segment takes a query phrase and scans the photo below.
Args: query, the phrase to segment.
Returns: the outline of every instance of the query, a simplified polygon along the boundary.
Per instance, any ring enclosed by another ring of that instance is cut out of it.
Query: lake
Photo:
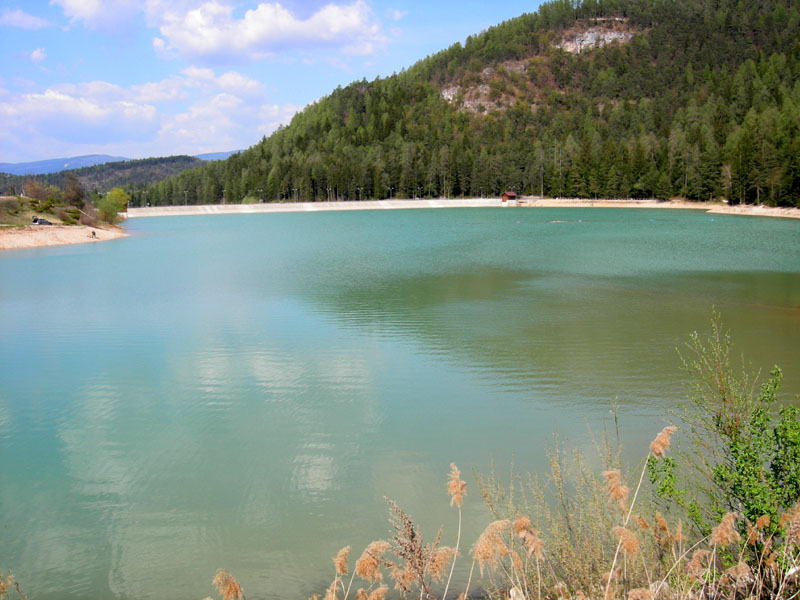
[[[708,331],[713,305],[754,367],[783,366],[785,399],[800,391],[800,221],[705,214],[699,211],[608,209],[442,209],[241,215],[131,220],[128,238],[104,244],[0,252],[0,567],[13,569],[28,596],[39,600],[201,598],[212,594],[211,577],[223,566],[238,578],[250,598],[304,598],[323,591],[334,575],[330,558],[345,544],[356,558],[368,542],[389,535],[384,495],[393,498],[415,518],[429,539],[444,525],[443,544],[455,544],[456,517],[444,490],[450,461],[457,463],[467,481],[465,548],[488,521],[472,471],[542,470],[554,435],[591,453],[593,432],[613,426],[611,406],[617,404],[628,459],[637,463],[686,391],[678,351],[693,330]]]

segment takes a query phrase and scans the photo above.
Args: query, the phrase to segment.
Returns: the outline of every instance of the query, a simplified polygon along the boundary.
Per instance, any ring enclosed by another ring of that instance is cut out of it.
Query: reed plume
[[[503,532],[507,530],[511,525],[510,520],[498,520],[489,524],[478,538],[473,547],[472,552],[474,558],[478,564],[482,575],[484,566],[494,569],[497,566],[499,557],[508,555],[508,549],[502,537]]]
[[[336,592],[338,585],[338,579],[335,579],[330,585],[327,589],[323,600],[337,600]]]
[[[727,513],[722,518],[718,526],[714,528],[711,534],[711,544],[724,547],[737,542],[742,538],[735,528],[737,513]]]
[[[391,578],[395,581],[395,588],[405,594],[412,590],[415,580],[413,572],[407,568],[401,568],[393,564],[390,573]]]
[[[785,537],[788,542],[797,546],[800,546],[800,501],[791,506],[793,507],[791,508],[781,515],[779,522],[779,527],[785,527]]]
[[[693,553],[689,562],[686,568],[688,575],[693,579],[700,580],[707,569],[708,560],[711,554],[707,549],[696,549]]]
[[[355,565],[355,573],[364,580],[372,582],[382,580],[382,574],[380,570],[382,556],[390,547],[390,543],[380,540],[369,544],[357,561]]]
[[[384,600],[389,587],[384,586],[380,586],[371,592],[368,597],[368,600]]]
[[[334,564],[336,575],[345,575],[348,573],[347,564],[347,560],[351,546],[347,546],[338,551],[336,556],[332,559]]]
[[[629,558],[634,558],[639,551],[639,542],[635,535],[628,529],[624,527],[617,526],[613,528],[613,532],[618,539],[619,547],[622,552]]]
[[[442,546],[432,551],[429,557],[427,567],[427,571],[432,580],[440,583],[443,579],[445,571],[449,563],[451,558],[455,557],[457,553],[455,549],[446,546]]]
[[[456,506],[461,509],[463,500],[463,496],[466,495],[466,483],[460,479],[460,472],[454,463],[450,463],[450,473],[447,484],[447,491],[451,498],[450,506]]]
[[[625,502],[631,490],[626,486],[622,484],[620,469],[615,469],[602,472],[602,476],[606,479],[606,490],[610,501],[617,503],[621,511],[625,511]]]
[[[242,588],[232,575],[224,569],[219,569],[216,574],[211,583],[215,585],[223,600],[239,600],[245,598],[245,596]]]
[[[672,426],[668,426],[662,429],[662,430],[650,444],[650,451],[653,456],[659,459],[664,457],[667,450],[669,449],[670,445],[671,436],[677,431],[677,427]]]
[[[512,527],[514,532],[521,540],[526,550],[528,557],[534,556],[538,560],[544,560],[544,545],[542,541],[539,537],[538,531],[533,529],[530,520],[526,517],[520,516],[513,522]]]

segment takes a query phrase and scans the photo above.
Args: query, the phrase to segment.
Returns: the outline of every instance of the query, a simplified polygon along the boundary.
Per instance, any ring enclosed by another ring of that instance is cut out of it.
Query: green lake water
[[[443,487],[451,460],[458,464],[468,481],[466,546],[489,520],[472,479],[473,470],[543,469],[554,432],[571,445],[591,451],[591,430],[613,427],[610,408],[617,401],[627,457],[637,462],[686,390],[677,351],[693,330],[707,331],[713,305],[719,310],[738,347],[760,369],[779,363],[785,370],[785,402],[800,391],[800,221],[713,215],[695,211],[602,209],[444,209],[216,216],[131,220],[128,238],[102,244],[0,252],[0,567],[13,569],[30,599],[199,599],[211,594],[215,569],[225,567],[240,580],[249,598],[305,598],[327,586],[333,575],[330,557],[347,544],[357,556],[368,542],[389,535],[384,495],[404,506],[430,538],[444,525],[443,543],[455,544],[456,517]]]

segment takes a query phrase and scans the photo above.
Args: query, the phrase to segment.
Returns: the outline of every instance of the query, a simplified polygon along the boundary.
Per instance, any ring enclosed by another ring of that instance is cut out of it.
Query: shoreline
[[[221,214],[242,214],[374,210],[430,209],[443,208],[503,208],[500,198],[467,199],[396,199],[388,200],[208,205],[186,206],[181,205],[138,208],[129,208],[125,218],[140,218]],[[702,210],[709,214],[720,214],[800,219],[800,208],[791,208],[692,202],[676,200],[666,201],[651,200],[605,199],[596,200],[567,198],[561,199],[522,197],[515,203],[510,202],[506,208],[627,208],[693,210]],[[0,228],[0,250],[24,249],[101,242],[129,236],[122,228],[116,227],[107,229],[76,225],[72,226],[57,225],[45,226],[28,225],[24,227]],[[97,238],[90,237],[93,230]]]
[[[0,251],[5,250],[24,249],[101,242],[128,236],[121,228],[108,229],[78,225],[30,225],[24,227],[0,228]],[[92,231],[96,237],[92,238]]]
[[[247,204],[182,205],[129,208],[126,218],[140,218],[178,216],[192,216],[218,214],[244,214],[314,212],[356,210],[387,210],[453,208],[503,208],[500,198],[474,198],[470,199],[402,199],[359,201],[300,202]],[[523,197],[516,203],[509,202],[507,208],[632,208],[702,210],[711,214],[723,214],[791,218],[800,218],[800,209],[747,205],[729,205],[721,203],[707,203],[673,200],[669,201],[614,199],[556,199],[532,197]]]

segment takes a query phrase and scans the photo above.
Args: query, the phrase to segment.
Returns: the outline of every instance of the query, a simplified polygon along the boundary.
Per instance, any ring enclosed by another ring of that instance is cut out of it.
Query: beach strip
[[[260,203],[256,204],[232,204],[159,206],[128,209],[127,218],[203,215],[307,212],[328,211],[457,208],[496,208],[504,206],[499,198],[476,198],[470,199],[402,199],[358,201]],[[800,209],[745,205],[730,206],[723,203],[707,203],[679,201],[597,199],[558,199],[531,197],[523,197],[518,201],[509,202],[506,207],[581,208],[631,208],[701,210],[711,213],[796,218],[800,218]]]
[[[0,228],[0,250],[19,249],[87,243],[92,243],[120,238],[128,235],[120,228],[107,229],[76,225],[72,226],[60,225],[31,225],[24,227]]]

